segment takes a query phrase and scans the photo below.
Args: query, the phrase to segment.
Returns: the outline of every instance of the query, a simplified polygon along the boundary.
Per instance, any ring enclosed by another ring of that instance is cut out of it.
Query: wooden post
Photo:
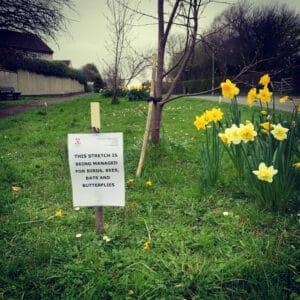
[[[148,111],[146,125],[143,141],[142,148],[140,156],[140,158],[136,174],[137,177],[140,177],[145,158],[147,147],[150,131],[152,120],[153,112],[153,108],[154,104],[153,101],[149,101],[148,106]],[[156,71],[156,55],[153,55],[152,74],[150,97],[155,97],[155,91]]]
[[[92,102],[90,103],[91,111],[91,124],[92,132],[95,133],[99,133],[101,128],[100,123],[100,107],[99,102]],[[103,208],[104,207],[99,206],[95,207],[95,229],[97,234],[103,233],[104,229],[104,221]]]

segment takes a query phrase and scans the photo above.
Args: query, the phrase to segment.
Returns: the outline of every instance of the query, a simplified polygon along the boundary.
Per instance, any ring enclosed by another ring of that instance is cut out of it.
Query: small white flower
[[[76,238],[79,238],[83,235],[79,233],[77,235],[76,233]]]
[[[225,211],[223,213],[224,216],[228,216],[229,214],[229,212]]]
[[[79,211],[80,209],[80,207],[75,207],[74,209],[75,211]]]
[[[103,238],[104,241],[109,242],[111,240],[108,236],[104,235]]]

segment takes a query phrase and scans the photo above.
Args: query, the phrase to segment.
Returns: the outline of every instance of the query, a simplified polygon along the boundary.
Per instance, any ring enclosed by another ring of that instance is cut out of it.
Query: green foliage
[[[47,115],[40,113],[41,108],[0,120],[0,139],[1,143],[0,172],[1,245],[0,250],[0,298],[7,299],[250,299],[295,299],[300,292],[299,279],[299,211],[292,211],[284,216],[258,211],[252,204],[253,199],[245,195],[244,187],[236,184],[232,176],[232,167],[230,163],[223,165],[225,172],[215,186],[204,193],[199,193],[200,174],[204,167],[199,162],[199,139],[192,122],[195,112],[214,108],[214,103],[202,100],[184,99],[169,103],[164,110],[164,124],[161,144],[149,145],[142,178],[134,178],[143,139],[146,109],[144,102],[132,102],[122,99],[119,106],[112,106],[109,99],[94,94],[74,101],[49,106]],[[122,208],[104,207],[105,234],[111,240],[103,239],[104,235],[96,235],[94,231],[94,208],[73,209],[71,186],[67,154],[67,133],[90,133],[90,111],[89,102],[99,101],[101,105],[101,127],[103,132],[123,132],[126,187],[126,206]],[[220,107],[226,114],[230,111],[227,103],[221,103]],[[144,250],[144,245],[151,234],[151,245],[149,250]],[[55,217],[58,210],[62,210],[62,217]],[[12,191],[13,187],[21,187],[20,191]],[[148,180],[152,181],[152,186],[145,185]]]
[[[94,92],[99,92],[101,88],[103,88],[104,83],[103,82],[102,78],[99,76],[100,77],[96,77],[93,84],[93,88]]]
[[[1,65],[5,68],[12,71],[24,70],[48,76],[53,76],[65,78],[69,78],[77,80],[82,84],[86,84],[86,78],[84,74],[80,71],[75,69],[70,68],[63,63],[59,62],[42,60],[40,59],[35,59],[20,57],[11,56],[7,57],[8,56],[2,57],[1,55]]]
[[[134,86],[127,90],[126,98],[127,97],[129,101],[141,101],[146,100],[149,96],[149,87],[147,86]]]
[[[109,88],[105,88],[100,90],[100,93],[102,97],[109,98],[113,97],[114,93],[115,92],[111,89]],[[121,88],[116,90],[115,95],[118,97],[125,97],[127,93],[126,89],[123,89]]]
[[[141,101],[146,100],[149,96],[149,88],[150,87],[142,85],[144,86],[134,86],[129,89],[125,87],[121,87],[117,89],[115,93],[114,93],[113,89],[107,88],[100,90],[100,92],[101,96],[106,97],[113,97],[114,95],[117,97],[125,97],[130,101]]]

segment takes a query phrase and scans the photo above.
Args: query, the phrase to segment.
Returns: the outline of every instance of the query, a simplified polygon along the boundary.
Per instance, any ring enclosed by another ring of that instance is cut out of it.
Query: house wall
[[[62,78],[51,76],[47,76],[26,71],[20,70],[16,72],[13,72],[5,70],[0,70],[0,86],[11,86],[15,88],[15,90],[22,93],[22,95],[46,95],[65,94],[83,92],[84,90],[84,85],[75,80],[67,78]]]

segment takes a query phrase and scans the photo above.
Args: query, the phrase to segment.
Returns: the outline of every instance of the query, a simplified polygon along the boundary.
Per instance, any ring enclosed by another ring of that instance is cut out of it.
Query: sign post
[[[100,114],[99,103],[91,103],[91,120],[92,134],[68,134],[68,150],[70,170],[72,182],[73,202],[74,206],[95,206],[95,225],[97,234],[103,232],[104,228],[103,206],[125,206],[125,185],[124,174],[123,151],[123,133],[100,133]]]
[[[92,132],[95,133],[100,133],[101,124],[100,117],[100,106],[98,102],[92,102],[90,103],[91,115],[91,124]],[[95,206],[95,230],[98,235],[104,231],[104,216],[103,207],[101,206]]]

